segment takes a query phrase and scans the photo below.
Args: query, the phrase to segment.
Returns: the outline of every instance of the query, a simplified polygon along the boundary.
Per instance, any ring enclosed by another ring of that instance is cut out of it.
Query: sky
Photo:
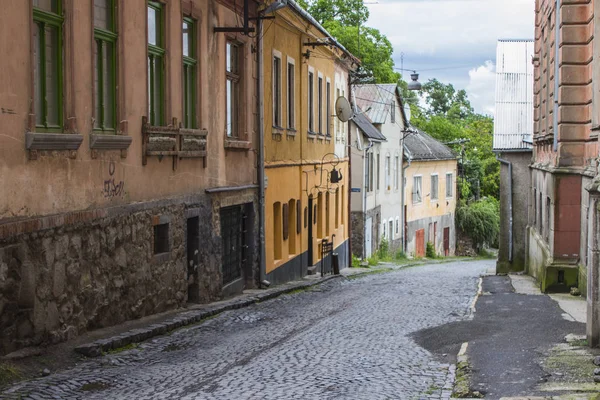
[[[498,39],[533,39],[534,31],[534,0],[376,0],[376,4],[368,4],[370,15],[367,25],[378,29],[388,37],[394,48],[394,59],[397,68],[401,68],[401,56],[403,52],[404,68],[414,70],[420,74],[419,81],[424,83],[433,78],[445,83],[452,83],[456,89],[466,89],[469,98],[476,112],[493,115],[494,107],[496,43]],[[410,71],[403,71],[404,80],[409,80]],[[365,3],[374,3],[375,0],[365,0]]]

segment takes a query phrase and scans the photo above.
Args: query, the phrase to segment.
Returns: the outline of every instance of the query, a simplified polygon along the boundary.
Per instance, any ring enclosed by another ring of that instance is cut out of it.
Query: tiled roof
[[[411,126],[411,132],[406,135],[404,139],[404,146],[411,160],[420,160],[424,161],[433,160],[440,160],[457,159],[456,154],[449,148],[426,133]]]
[[[397,94],[397,84],[366,84],[364,85],[356,85],[354,86],[356,102],[359,107],[364,110],[368,118],[375,124],[385,124],[390,114],[391,108]],[[396,118],[402,118],[399,114]],[[402,106],[399,107],[402,111]]]
[[[360,108],[354,117],[352,121],[356,124],[359,129],[369,138],[378,141],[387,141],[386,137],[372,124],[368,117],[364,114]]]

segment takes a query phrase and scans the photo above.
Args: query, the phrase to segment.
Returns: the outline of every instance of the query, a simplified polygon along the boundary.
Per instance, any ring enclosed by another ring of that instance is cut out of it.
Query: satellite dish
[[[353,111],[349,102],[344,96],[340,96],[336,101],[335,107],[336,111],[336,115],[342,122],[346,122],[350,120],[353,116]]]

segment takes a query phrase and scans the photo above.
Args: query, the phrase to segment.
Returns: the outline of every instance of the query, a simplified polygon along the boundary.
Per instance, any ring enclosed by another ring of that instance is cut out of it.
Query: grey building
[[[534,81],[532,60],[534,47],[532,40],[499,40],[497,48],[496,96],[493,149],[501,163],[500,182],[500,231],[498,260],[496,269],[497,273],[506,273],[526,270],[527,238],[527,229],[530,203],[529,198],[531,183],[531,174],[529,168],[532,157],[533,109],[533,85]]]

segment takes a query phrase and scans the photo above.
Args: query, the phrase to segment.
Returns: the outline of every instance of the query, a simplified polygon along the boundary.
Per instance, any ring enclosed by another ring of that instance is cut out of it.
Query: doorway
[[[416,231],[415,236],[416,234],[416,256],[417,258],[424,257],[425,255],[425,229],[421,229]]]
[[[199,222],[199,217],[187,218],[187,234],[186,238],[187,258],[187,268],[188,290],[188,302],[199,302],[199,270],[200,245]]]
[[[366,219],[365,230],[365,256],[366,258],[370,258],[372,254],[372,218],[368,218]]]
[[[443,231],[443,242],[444,254],[445,256],[449,256],[450,242],[450,229],[449,227],[445,227]]]

